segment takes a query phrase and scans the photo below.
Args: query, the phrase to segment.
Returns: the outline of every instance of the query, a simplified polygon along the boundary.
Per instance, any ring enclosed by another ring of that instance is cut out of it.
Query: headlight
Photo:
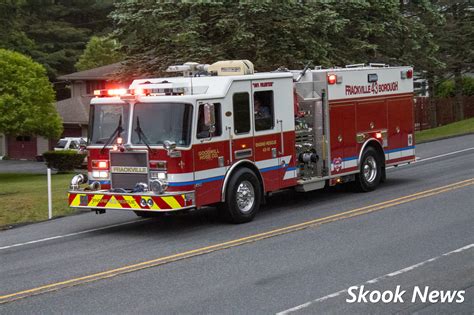
[[[150,172],[150,178],[153,179],[166,180],[167,178],[167,173],[165,172]]]
[[[108,171],[101,171],[96,170],[92,171],[92,177],[95,178],[108,178],[109,176]]]

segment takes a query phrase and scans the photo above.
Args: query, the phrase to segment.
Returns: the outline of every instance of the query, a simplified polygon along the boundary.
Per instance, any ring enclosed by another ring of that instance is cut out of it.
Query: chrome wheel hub
[[[374,181],[377,175],[377,163],[374,157],[372,156],[368,156],[363,165],[363,170],[362,168],[363,175],[366,181],[366,182],[370,183]]]
[[[237,205],[240,211],[243,213],[249,212],[252,208],[254,204],[255,200],[255,193],[253,185],[248,181],[245,180],[240,183],[237,189],[236,196]]]

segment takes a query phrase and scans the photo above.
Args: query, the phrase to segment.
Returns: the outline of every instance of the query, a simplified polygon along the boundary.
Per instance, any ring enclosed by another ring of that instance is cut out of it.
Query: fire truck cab
[[[384,179],[386,166],[412,162],[415,158],[412,102],[413,94],[413,70],[409,67],[389,67],[381,64],[347,66],[346,68],[290,70],[282,69],[272,72],[254,72],[252,63],[246,60],[216,62],[213,66],[190,63],[168,68],[169,72],[183,72],[184,76],[134,80],[128,89],[95,91],[96,97],[91,101],[88,149],[88,173],[76,175],[71,182],[69,201],[70,207],[89,208],[101,212],[108,210],[132,210],[140,216],[150,216],[158,213],[218,205],[222,214],[232,222],[240,223],[252,220],[266,195],[282,189],[293,188],[299,191],[308,191],[353,180],[360,191],[372,191]]]

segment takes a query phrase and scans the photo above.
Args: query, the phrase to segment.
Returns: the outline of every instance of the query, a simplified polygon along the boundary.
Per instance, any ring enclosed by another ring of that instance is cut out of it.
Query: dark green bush
[[[44,159],[48,168],[56,169],[58,172],[62,172],[71,171],[77,168],[80,168],[86,155],[77,153],[77,151],[69,150],[63,150],[61,151],[48,151],[43,154]]]

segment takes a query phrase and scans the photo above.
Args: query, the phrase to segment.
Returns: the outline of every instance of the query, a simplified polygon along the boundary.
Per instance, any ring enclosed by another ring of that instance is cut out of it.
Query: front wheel
[[[259,181],[254,172],[246,168],[243,168],[236,171],[229,182],[226,191],[226,201],[220,208],[221,213],[227,221],[234,223],[243,223],[252,221],[259,209],[261,198],[261,186]]]
[[[382,176],[382,161],[379,155],[375,149],[369,146],[364,152],[361,159],[360,172],[356,176],[355,185],[358,191],[366,192],[375,190],[379,184],[381,180]]]

